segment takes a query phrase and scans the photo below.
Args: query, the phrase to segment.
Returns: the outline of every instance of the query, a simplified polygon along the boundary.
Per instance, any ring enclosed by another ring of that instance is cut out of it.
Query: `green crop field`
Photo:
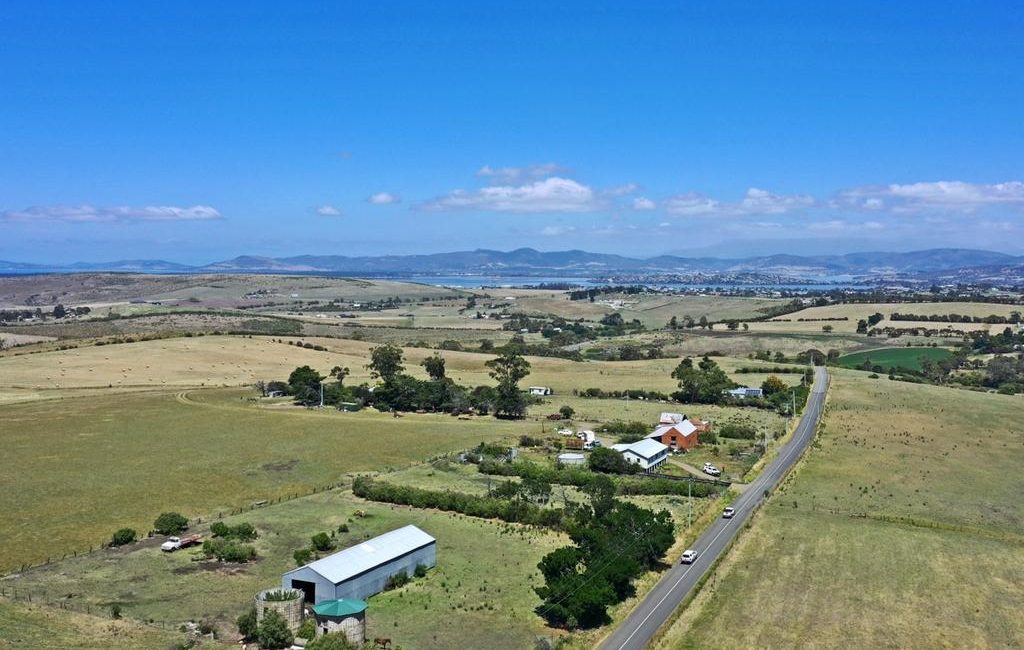
[[[855,369],[868,360],[873,365],[882,366],[883,371],[887,372],[891,369],[902,367],[911,370],[922,370],[922,359],[928,359],[935,362],[951,357],[953,353],[946,348],[931,348],[904,347],[900,348],[883,348],[844,355],[838,359],[838,364],[844,368]]]
[[[1024,510],[1019,497],[1024,492],[1023,401],[1017,398],[868,378],[865,374],[835,370],[823,432],[781,493],[774,495],[700,594],[659,641],[659,648],[811,647],[1019,647],[1024,644]]]

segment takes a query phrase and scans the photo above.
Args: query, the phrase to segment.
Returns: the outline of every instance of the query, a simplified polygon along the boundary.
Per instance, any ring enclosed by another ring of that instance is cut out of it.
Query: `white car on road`
[[[697,552],[691,549],[687,549],[682,553],[681,560],[681,564],[692,564],[695,560],[697,556]]]
[[[726,507],[723,511],[722,517],[726,519],[730,519],[734,516],[735,512],[735,508],[731,507]]]

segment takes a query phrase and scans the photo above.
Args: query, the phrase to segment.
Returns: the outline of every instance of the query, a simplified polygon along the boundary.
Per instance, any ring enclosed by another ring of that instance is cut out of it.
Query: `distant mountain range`
[[[704,257],[698,258],[664,255],[644,259],[576,250],[548,252],[523,248],[510,251],[479,250],[419,255],[350,256],[332,255],[319,256],[305,255],[277,258],[253,256],[242,256],[201,266],[193,266],[160,260],[124,260],[102,263],[75,262],[62,265],[31,264],[0,261],[0,273],[58,272],[219,273],[279,273],[283,274],[334,273],[346,275],[432,275],[459,274],[588,277],[596,278],[624,275],[760,274],[811,279],[877,279],[907,276],[944,276],[962,274],[969,278],[1024,276],[1024,257],[988,251],[965,249],[936,249],[908,252],[869,252],[840,255],[805,256],[782,254],[734,259]]]

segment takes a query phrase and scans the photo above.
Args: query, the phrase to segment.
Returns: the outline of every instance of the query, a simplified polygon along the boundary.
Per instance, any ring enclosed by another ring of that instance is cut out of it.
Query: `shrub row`
[[[366,476],[360,476],[353,481],[353,492],[356,496],[373,501],[392,503],[420,508],[434,508],[489,519],[496,519],[508,522],[558,528],[562,525],[563,510],[559,509],[548,509],[518,500],[508,500],[448,491],[429,490],[407,486],[396,485],[374,480]]]

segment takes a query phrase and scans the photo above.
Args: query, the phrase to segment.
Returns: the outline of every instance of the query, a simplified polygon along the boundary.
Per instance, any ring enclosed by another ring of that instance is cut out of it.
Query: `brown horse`
[[[374,639],[373,646],[374,648],[378,648],[378,647],[386,649],[390,648],[392,642],[391,638],[381,638],[379,637]]]

